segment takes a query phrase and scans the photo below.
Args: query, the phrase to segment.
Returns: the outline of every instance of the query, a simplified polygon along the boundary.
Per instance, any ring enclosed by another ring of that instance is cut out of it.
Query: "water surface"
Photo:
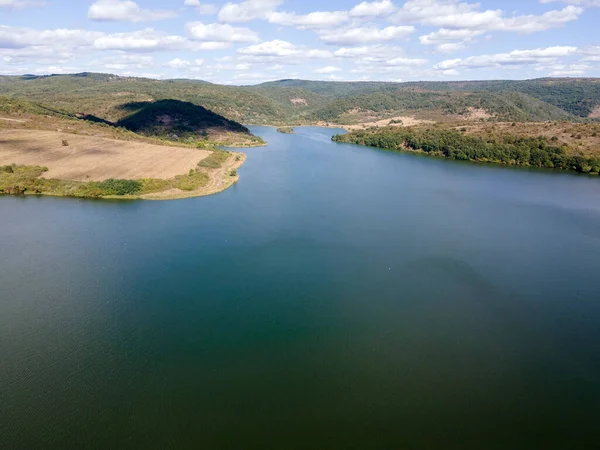
[[[252,129],[271,144],[265,148],[249,149],[239,184],[216,196],[167,202],[82,200],[44,197],[0,197],[0,449],[38,448],[375,449],[600,449],[600,182],[597,178],[460,163],[330,142],[335,130],[300,127],[295,135],[278,134],[274,129],[257,127]]]

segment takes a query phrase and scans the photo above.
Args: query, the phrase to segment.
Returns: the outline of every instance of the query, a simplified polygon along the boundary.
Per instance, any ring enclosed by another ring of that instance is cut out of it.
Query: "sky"
[[[0,0],[0,75],[96,72],[163,79],[174,78],[200,79],[216,83],[241,85],[288,78],[342,81],[378,81],[524,79],[544,77],[600,77],[600,0],[482,0],[477,3],[459,0],[380,0],[360,2],[353,0],[251,0],[230,2],[213,0]]]

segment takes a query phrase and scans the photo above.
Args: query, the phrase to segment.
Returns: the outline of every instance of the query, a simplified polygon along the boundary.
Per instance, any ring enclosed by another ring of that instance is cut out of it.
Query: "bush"
[[[110,179],[100,182],[89,182],[86,188],[96,195],[93,196],[103,196],[114,195],[119,196],[136,194],[140,192],[142,187],[142,182],[135,180]]]
[[[221,168],[222,164],[229,158],[229,152],[221,150],[215,150],[207,157],[198,164],[199,168],[200,167],[215,169]]]
[[[191,175],[185,176],[179,176],[175,178],[174,187],[186,191],[192,191],[204,186],[208,183],[209,179],[208,175],[204,173],[200,172],[195,172]]]
[[[69,142],[66,140],[62,140],[62,146],[69,146]]]
[[[232,169],[230,172],[230,176],[234,177],[237,176],[237,171],[236,169]]]

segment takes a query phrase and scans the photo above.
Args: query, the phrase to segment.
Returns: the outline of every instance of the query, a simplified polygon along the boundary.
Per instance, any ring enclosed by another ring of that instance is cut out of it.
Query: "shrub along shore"
[[[393,127],[389,128],[361,130],[342,135],[337,135],[332,138],[335,142],[351,143],[392,150],[416,152],[458,160],[566,170],[599,175],[600,170],[600,157],[573,154],[568,147],[552,145],[552,140],[542,136],[534,137],[503,135],[490,138],[467,135],[454,129],[426,129]]]

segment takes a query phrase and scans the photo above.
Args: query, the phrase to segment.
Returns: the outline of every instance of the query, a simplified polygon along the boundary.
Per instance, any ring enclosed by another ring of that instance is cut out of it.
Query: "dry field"
[[[428,123],[433,123],[432,121],[416,119],[417,118],[406,116],[396,116],[398,117],[393,117],[370,122],[367,122],[354,125],[347,125],[341,126],[350,131],[358,130],[371,127],[375,127],[400,126],[413,126]],[[393,121],[398,123],[389,123]]]
[[[26,121],[26,120],[10,118],[2,117],[0,117],[0,121],[14,122],[17,123],[25,123]]]
[[[77,135],[52,131],[44,131],[24,129],[0,129],[0,165],[13,164],[46,166],[49,170],[43,177],[77,181],[100,181],[111,178],[126,179],[154,178],[167,179],[186,173],[209,155],[210,151],[188,148],[154,145],[141,142],[122,141],[98,137]],[[63,146],[62,140],[68,141],[69,146]]]

